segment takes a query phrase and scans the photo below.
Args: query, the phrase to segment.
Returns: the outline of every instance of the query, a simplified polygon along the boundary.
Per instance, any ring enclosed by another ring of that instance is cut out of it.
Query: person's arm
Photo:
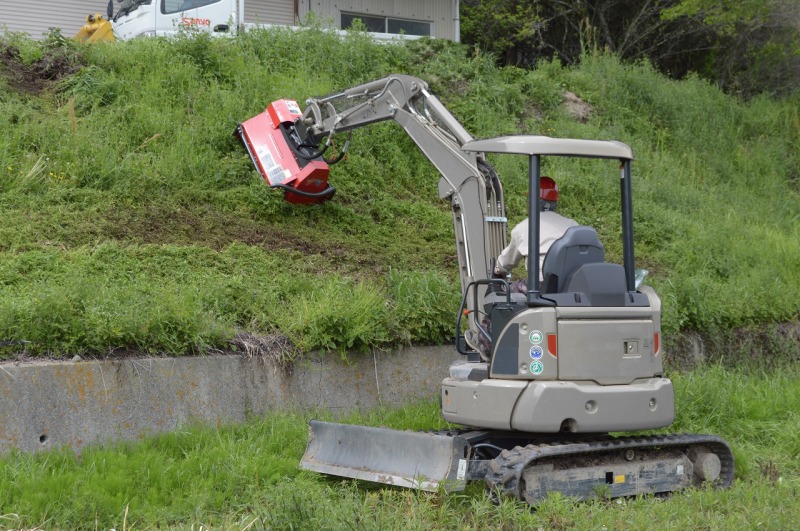
[[[495,268],[495,273],[502,275],[509,274],[524,259],[527,254],[521,251],[526,248],[527,231],[522,229],[527,227],[527,220],[516,226],[512,231],[510,242],[497,258],[497,262]]]

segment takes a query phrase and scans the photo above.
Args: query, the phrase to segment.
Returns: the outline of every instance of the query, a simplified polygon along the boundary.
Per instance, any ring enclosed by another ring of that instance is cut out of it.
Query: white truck
[[[87,23],[77,36],[93,40],[126,40],[141,36],[171,35],[183,30],[203,31],[222,34],[234,34],[243,22],[244,0],[122,0],[111,0],[108,4],[107,13],[105,18],[98,14],[90,15],[87,19]]]

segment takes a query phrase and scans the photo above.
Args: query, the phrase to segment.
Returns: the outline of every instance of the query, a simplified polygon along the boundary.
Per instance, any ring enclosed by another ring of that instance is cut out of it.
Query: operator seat
[[[592,263],[603,263],[605,256],[604,248],[594,228],[586,226],[573,226],[568,229],[562,237],[554,242],[548,251],[542,266],[543,282],[541,292],[546,293],[560,293],[564,291],[569,275],[585,264]]]
[[[604,248],[593,228],[584,226],[569,227],[562,238],[553,243],[546,256],[543,265],[543,284],[540,292],[556,301],[558,305],[587,305],[603,307],[624,306],[631,304],[637,305],[644,302],[628,301],[626,276],[622,265],[604,262]]]

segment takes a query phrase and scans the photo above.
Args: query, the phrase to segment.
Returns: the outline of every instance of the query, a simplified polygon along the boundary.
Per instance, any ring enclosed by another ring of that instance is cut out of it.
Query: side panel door
[[[236,14],[237,0],[159,0],[157,19],[157,34],[169,34],[181,30],[200,31],[223,34],[232,33],[237,23]]]

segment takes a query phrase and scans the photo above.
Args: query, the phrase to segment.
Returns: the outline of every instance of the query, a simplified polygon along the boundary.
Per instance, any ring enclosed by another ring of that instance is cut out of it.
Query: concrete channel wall
[[[272,411],[300,411],[318,409],[344,413],[374,408],[381,405],[398,406],[420,400],[433,400],[439,396],[439,386],[453,360],[462,359],[451,345],[429,347],[412,347],[388,352],[376,351],[370,354],[350,354],[346,363],[335,353],[306,355],[287,369],[265,358],[242,355],[215,355],[169,358],[123,358],[103,361],[21,362],[0,362],[0,453],[15,449],[29,452],[66,446],[79,451],[84,445],[120,440],[134,440],[153,434],[172,431],[194,422],[218,425],[242,422],[252,415],[265,415]],[[748,357],[770,357],[772,349],[788,349],[800,356],[800,323],[787,323],[761,335],[739,334],[731,343],[715,347],[729,357],[735,352],[747,352]],[[684,333],[673,338],[666,347],[672,369],[690,369],[703,363],[708,353],[702,336],[695,333]]]
[[[221,425],[241,422],[251,415],[263,415],[273,411],[323,409],[342,412],[435,399],[451,362],[460,357],[450,345],[431,347],[415,347],[394,351],[352,356],[344,363],[337,354],[308,355],[287,370],[266,359],[236,355],[210,355],[193,357],[120,359],[99,361],[0,363],[0,453],[13,449],[32,451],[67,446],[79,451],[84,445],[119,440],[135,440],[150,434],[172,431],[193,422]]]

